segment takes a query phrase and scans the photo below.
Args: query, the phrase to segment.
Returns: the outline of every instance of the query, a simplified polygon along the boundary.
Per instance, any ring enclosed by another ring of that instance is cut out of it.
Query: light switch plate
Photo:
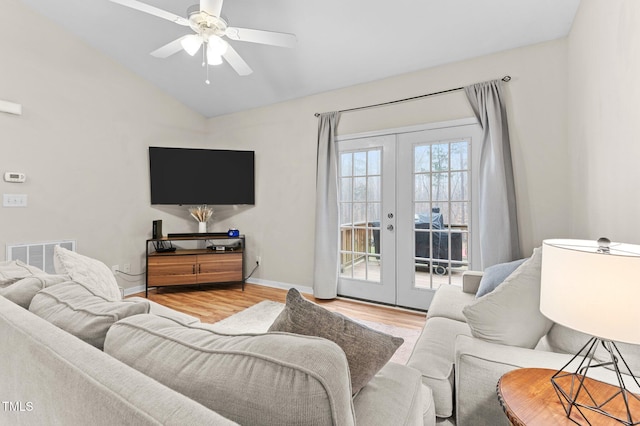
[[[3,207],[27,207],[27,198],[28,198],[26,194],[3,194]]]

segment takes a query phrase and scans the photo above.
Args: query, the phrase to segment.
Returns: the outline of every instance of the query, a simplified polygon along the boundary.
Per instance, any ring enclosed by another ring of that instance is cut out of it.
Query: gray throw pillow
[[[150,312],[150,306],[148,302],[122,301],[111,300],[83,283],[70,281],[42,289],[34,296],[29,307],[31,312],[99,349],[102,349],[107,332],[112,325],[119,320],[131,316]]]
[[[19,260],[13,260],[9,261],[0,262],[0,288],[6,287],[24,278],[37,274],[44,274],[44,272],[38,268],[26,264]]]
[[[69,280],[67,276],[61,275],[54,275],[44,273],[40,274],[35,274],[29,277],[24,278],[4,288],[0,288],[0,295],[8,299],[26,309],[28,309],[33,298],[40,290]]]
[[[269,332],[278,331],[324,338],[335,342],[346,354],[351,377],[353,396],[372,379],[375,375],[389,360],[405,340],[380,332],[359,324],[340,314],[331,312],[322,307],[303,298],[296,289],[290,289],[287,295],[285,308],[270,327]]]
[[[522,264],[527,259],[520,259],[511,262],[503,263],[491,266],[485,269],[482,276],[476,296],[478,298],[493,291],[498,286]]]

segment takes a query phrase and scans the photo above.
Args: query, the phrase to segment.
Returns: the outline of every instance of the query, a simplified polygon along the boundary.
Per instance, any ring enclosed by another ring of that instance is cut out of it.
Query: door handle
[[[390,225],[387,225],[387,230],[392,231],[394,230],[394,226],[392,224],[388,224]]]
[[[192,274],[196,274],[196,265],[194,265],[196,264],[192,265]]]

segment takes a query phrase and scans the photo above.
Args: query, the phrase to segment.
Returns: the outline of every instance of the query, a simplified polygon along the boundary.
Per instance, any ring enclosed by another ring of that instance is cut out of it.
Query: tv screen
[[[150,176],[151,192],[151,204],[168,204],[172,205],[191,204],[231,205],[236,204],[255,204],[254,171],[254,152],[250,151],[149,147]]]

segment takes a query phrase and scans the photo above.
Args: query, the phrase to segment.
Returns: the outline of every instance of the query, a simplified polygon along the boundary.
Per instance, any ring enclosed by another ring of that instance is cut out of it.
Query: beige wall
[[[0,113],[0,172],[17,171],[27,173],[27,182],[23,184],[0,182],[0,193],[22,193],[28,195],[28,208],[0,208],[0,260],[4,260],[6,244],[76,239],[78,251],[101,260],[108,265],[130,263],[134,273],[140,272],[145,240],[151,237],[151,220],[163,219],[169,232],[183,232],[194,221],[180,218],[184,209],[173,208],[159,209],[150,206],[147,149],[149,145],[202,145],[206,129],[206,120],[48,21],[34,14],[17,0],[3,0],[0,16],[0,99],[23,104],[24,115],[16,116]],[[143,278],[130,278],[118,281],[125,287],[143,285]]]
[[[640,193],[640,144],[638,140],[640,133],[640,38],[640,2],[633,0],[590,0],[581,2],[569,39],[569,140],[572,170],[572,192],[574,199],[572,224],[574,237],[593,239],[607,235],[611,240],[640,244],[640,228],[637,223],[640,216],[640,202],[637,197]]]
[[[317,120],[313,113],[348,108],[418,95],[509,75],[514,79],[507,85],[508,111],[510,120],[521,235],[524,252],[528,255],[544,238],[566,236],[570,226],[569,207],[569,185],[567,139],[567,102],[566,97],[567,49],[566,40],[560,40],[430,69],[368,84],[351,87],[262,108],[209,120],[209,144],[215,147],[256,150],[256,177],[257,189],[255,206],[236,210],[228,209],[219,212],[217,226],[223,229],[233,225],[246,234],[250,263],[254,262],[256,254],[262,256],[262,265],[254,276],[262,280],[311,286],[314,235],[315,167]],[[342,114],[339,129],[339,135],[468,117],[473,115],[462,91],[395,106]]]

